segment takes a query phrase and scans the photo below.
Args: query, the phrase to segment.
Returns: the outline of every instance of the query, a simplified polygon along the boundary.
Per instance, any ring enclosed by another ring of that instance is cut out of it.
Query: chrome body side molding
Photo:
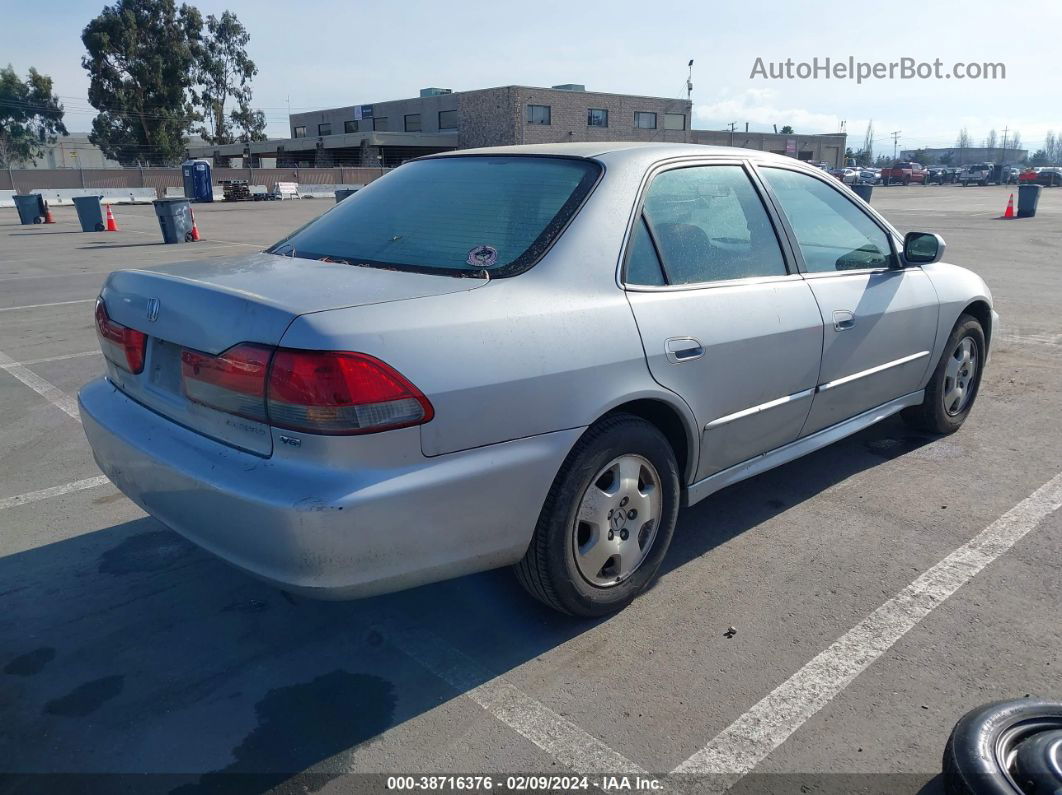
[[[705,430],[709,430],[731,422],[799,400],[811,397],[815,390],[810,388],[799,392],[742,410],[716,419],[710,422],[705,426]]]
[[[904,408],[920,404],[924,397],[924,390],[919,390],[891,401],[810,435],[728,468],[692,484],[686,490],[684,505],[691,505],[728,486],[794,460],[868,427],[898,412]]]
[[[822,392],[851,382],[862,378],[867,377],[904,364],[929,356],[930,351],[922,351],[886,363],[821,384],[817,387],[817,391]]]

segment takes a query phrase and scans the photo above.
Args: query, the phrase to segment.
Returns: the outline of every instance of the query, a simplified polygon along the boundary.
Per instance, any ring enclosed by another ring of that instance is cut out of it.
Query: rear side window
[[[743,168],[737,164],[680,168],[660,174],[652,181],[642,208],[659,250],[668,284],[687,284],[755,277],[785,275],[787,271],[778,241],[766,211]]]
[[[626,283],[638,285],[663,286],[666,282],[658,255],[649,234],[644,218],[640,218],[634,228],[628,250]]]
[[[566,158],[466,156],[412,161],[367,187],[270,249],[270,253],[347,262],[351,264],[463,275],[489,270],[495,276],[513,275],[534,264],[556,238],[597,181],[601,166],[592,161]]]
[[[771,187],[796,236],[808,272],[822,272],[891,267],[894,261],[888,235],[851,200],[836,189],[813,176],[784,169],[766,167],[759,170]]]

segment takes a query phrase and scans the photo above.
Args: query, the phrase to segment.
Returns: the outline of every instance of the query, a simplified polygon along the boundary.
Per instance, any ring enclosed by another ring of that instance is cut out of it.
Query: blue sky
[[[549,85],[575,82],[593,90],[684,97],[687,60],[694,58],[694,127],[720,129],[732,121],[757,131],[789,123],[800,133],[836,131],[844,120],[852,144],[861,144],[869,119],[875,123],[877,152],[892,153],[891,130],[901,130],[900,148],[950,145],[963,125],[977,143],[992,129],[1019,129],[1025,148],[1038,148],[1048,130],[1062,131],[1062,82],[1058,78],[1062,1],[1044,0],[1004,3],[999,0],[850,2],[754,0],[722,3],[621,0],[598,2],[539,0],[534,4],[456,0],[445,2],[273,2],[269,0],[197,0],[203,15],[233,9],[252,34],[249,52],[261,70],[255,81],[255,104],[266,112],[271,136],[285,136],[288,105],[294,111],[414,96],[422,86],[440,86],[458,90],[506,84]],[[67,109],[67,127],[72,131],[88,131],[94,113],[87,103],[80,31],[103,3],[50,0],[43,4],[3,0],[0,59],[24,73],[31,65],[52,76]],[[889,62],[907,56],[923,61],[1005,63],[1006,80],[878,80],[865,83],[822,79],[769,81],[749,78],[757,56],[767,61],[808,60],[814,57]]]

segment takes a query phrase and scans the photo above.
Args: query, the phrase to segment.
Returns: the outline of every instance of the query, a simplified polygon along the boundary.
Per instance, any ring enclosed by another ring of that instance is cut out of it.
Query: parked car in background
[[[975,273],[941,261],[945,243],[934,233],[896,231],[886,219],[821,171],[791,158],[736,148],[677,144],[579,143],[468,150],[414,159],[373,182],[262,253],[115,271],[104,281],[95,312],[106,372],[78,393],[84,430],[101,470],[142,509],[219,557],[284,589],[322,598],[353,598],[508,565],[531,595],[566,613],[596,617],[620,609],[652,583],[671,541],[680,507],[898,414],[931,433],[958,431],[974,405],[996,322],[990,291]]]
[[[1041,185],[1049,187],[1053,187],[1062,185],[1062,167],[1056,167],[1051,166],[1041,168],[1037,174],[1035,179],[1035,183]]]
[[[927,168],[926,184],[944,184],[947,169],[943,166],[931,166]]]
[[[1004,184],[1017,184],[1021,170],[1018,166],[1004,166],[1003,169],[1002,179]]]
[[[912,183],[925,184],[927,176],[927,170],[919,163],[908,161],[897,161],[890,167],[882,169],[881,176],[883,185],[897,184],[908,185]]]
[[[881,184],[880,170],[874,168],[866,167],[860,169],[856,184],[873,185],[877,185]]]
[[[1028,167],[1019,174],[1018,180],[1019,184],[1026,183],[1034,183],[1038,174],[1042,169],[1039,167]]]
[[[964,188],[971,184],[976,184],[982,186],[989,184],[993,179],[995,167],[993,163],[978,163],[965,166],[959,176],[959,180]]]

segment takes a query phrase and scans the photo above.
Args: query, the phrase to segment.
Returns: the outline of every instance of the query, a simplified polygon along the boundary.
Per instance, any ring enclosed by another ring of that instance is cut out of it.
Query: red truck
[[[920,163],[907,161],[897,161],[890,167],[881,170],[882,185],[897,184],[907,185],[912,183],[926,184],[928,172]]]

